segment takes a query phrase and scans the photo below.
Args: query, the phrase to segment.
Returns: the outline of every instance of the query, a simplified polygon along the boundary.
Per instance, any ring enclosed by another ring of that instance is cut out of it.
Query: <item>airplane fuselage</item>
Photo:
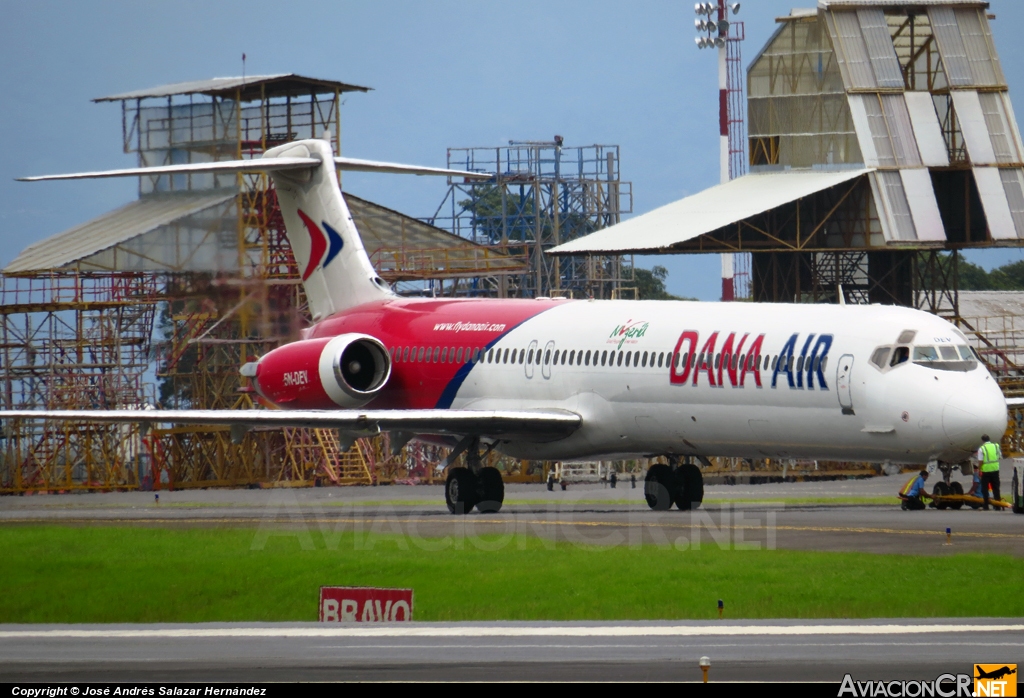
[[[361,333],[378,339],[390,354],[390,377],[366,409],[561,409],[581,415],[582,427],[569,437],[545,443],[512,440],[499,443],[499,450],[519,458],[562,460],[611,459],[660,454],[882,461],[913,463],[964,461],[977,447],[983,434],[1000,437],[1006,426],[1006,403],[994,379],[969,351],[965,337],[951,324],[929,313],[898,307],[648,301],[437,299],[398,299],[362,305],[327,318],[307,331],[304,342],[322,341],[348,333]],[[275,367],[273,351],[261,362],[260,391],[284,408],[337,408],[313,376],[312,358]]]

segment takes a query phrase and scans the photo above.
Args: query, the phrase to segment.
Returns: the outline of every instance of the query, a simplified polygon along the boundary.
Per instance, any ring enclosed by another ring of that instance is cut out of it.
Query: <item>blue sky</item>
[[[248,54],[248,74],[293,72],[374,87],[371,93],[348,95],[343,111],[343,148],[349,156],[443,166],[447,147],[504,145],[509,139],[547,140],[560,133],[569,145],[620,144],[623,178],[633,181],[634,212],[641,213],[718,183],[717,84],[715,52],[695,49],[692,2],[661,0],[518,0],[514,3],[474,0],[327,2],[101,1],[0,0],[4,20],[0,25],[0,130],[5,154],[0,160],[0,265],[6,264],[25,246],[135,199],[134,180],[27,184],[11,181],[21,175],[131,166],[134,160],[121,152],[119,105],[90,103],[91,98],[165,83],[241,74],[241,53]],[[415,216],[430,216],[445,194],[444,182],[423,178],[348,173],[345,189]],[[1018,114],[1024,114],[1024,46],[1018,37],[1024,25],[1024,2],[993,0],[994,34]],[[670,291],[709,300],[720,294],[717,256],[668,256],[642,262],[668,266]],[[815,0],[747,0],[738,17],[746,23],[745,61],[754,55],[775,28],[774,18]],[[971,258],[988,267],[1024,258],[1018,249],[973,253]]]

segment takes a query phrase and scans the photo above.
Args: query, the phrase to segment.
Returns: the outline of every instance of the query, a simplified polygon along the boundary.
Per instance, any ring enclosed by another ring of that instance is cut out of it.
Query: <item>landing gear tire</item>
[[[479,498],[476,507],[482,513],[498,513],[503,505],[504,491],[503,481],[499,471],[493,467],[486,467],[481,469],[477,478],[477,491]]]
[[[961,483],[957,482],[951,482],[949,485],[950,495],[963,495],[964,493]],[[951,509],[958,510],[962,508],[964,503],[962,500],[948,504]]]
[[[446,503],[450,513],[464,515],[469,513],[476,504],[477,479],[468,468],[450,468],[446,483],[445,492]]]
[[[691,463],[683,463],[674,473],[676,484],[674,500],[677,507],[681,510],[698,509],[702,503],[704,491],[702,474],[697,466]]]
[[[931,494],[939,496],[948,496],[950,493],[950,487],[944,482],[941,481],[936,483]],[[938,510],[945,510],[950,504],[943,502],[937,502],[933,500],[933,503]]]
[[[645,481],[645,498],[649,507],[653,510],[660,511],[666,511],[670,509],[673,503],[672,492],[675,488],[674,475],[670,467],[664,464],[656,464],[649,467]]]

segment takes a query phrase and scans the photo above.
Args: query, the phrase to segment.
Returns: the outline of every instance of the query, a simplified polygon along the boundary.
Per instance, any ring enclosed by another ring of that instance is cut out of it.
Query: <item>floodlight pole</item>
[[[727,53],[727,41],[717,47],[718,59],[720,146],[720,182],[724,184],[730,180],[729,109]],[[730,253],[720,255],[721,261],[722,295],[720,299],[724,302],[733,301],[735,296],[733,260],[733,255]],[[717,14],[719,23],[727,18],[727,9],[725,0],[718,0]]]
[[[731,161],[729,103],[730,104],[728,46],[731,25],[727,20],[730,7],[726,0],[717,0],[713,3],[703,2],[694,4],[697,17],[706,16],[707,20],[697,20],[695,25],[699,34],[706,31],[706,36],[697,36],[697,48],[708,48],[715,46],[718,50],[719,104],[720,147],[720,183],[725,184],[730,180]],[[733,301],[735,296],[733,261],[733,254],[721,254],[722,274],[722,301]],[[739,11],[739,2],[732,5],[734,15]],[[712,16],[716,16],[717,21],[711,21]]]
[[[727,57],[727,41],[717,47],[718,59],[719,107],[720,143],[720,182],[724,184],[730,180],[729,118],[728,109],[728,80]],[[717,9],[718,21],[726,20],[727,14],[727,8],[724,0],[719,0]]]

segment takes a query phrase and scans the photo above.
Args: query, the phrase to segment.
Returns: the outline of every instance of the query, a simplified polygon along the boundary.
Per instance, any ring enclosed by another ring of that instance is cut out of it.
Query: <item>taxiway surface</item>
[[[901,511],[895,494],[907,476],[848,480],[706,487],[705,505],[696,512],[652,512],[643,504],[642,481],[633,489],[627,479],[614,489],[598,484],[570,486],[569,490],[549,492],[543,485],[508,485],[505,506],[499,514],[451,516],[444,507],[442,486],[406,486],[296,489],[163,491],[157,504],[153,493],[138,492],[14,497],[0,497],[0,524],[61,523],[76,525],[229,526],[256,528],[263,535],[309,531],[316,546],[344,531],[364,536],[406,535],[413,540],[454,537],[527,535],[584,545],[655,545],[680,549],[714,545],[731,548],[768,548],[943,555],[969,551],[997,552],[1024,557],[1024,517],[1006,511],[952,510]],[[887,504],[860,504],[855,502],[889,500]],[[947,545],[946,528],[952,529],[951,545]]]

